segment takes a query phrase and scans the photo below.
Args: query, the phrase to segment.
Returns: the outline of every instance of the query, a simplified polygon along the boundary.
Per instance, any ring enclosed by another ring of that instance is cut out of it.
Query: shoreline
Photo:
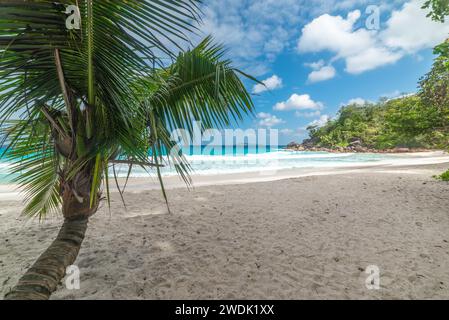
[[[324,147],[316,146],[312,144],[302,143],[297,143],[293,142],[289,144],[285,147],[286,150],[304,152],[302,151],[311,152],[317,152],[340,153],[357,153],[388,154],[407,154],[414,153],[437,152],[446,152],[446,150],[438,149],[415,148],[405,147],[398,147],[387,149],[377,149],[368,147],[363,145],[361,141],[357,140],[346,147]]]
[[[191,174],[192,182],[191,188],[219,185],[238,185],[250,183],[267,182],[315,176],[332,175],[341,175],[355,173],[381,173],[389,170],[413,173],[420,170],[429,165],[448,164],[449,168],[449,154],[443,151],[433,151],[429,152],[405,153],[388,154],[395,157],[394,161],[392,160],[383,160],[375,162],[354,163],[344,163],[332,166],[322,166],[282,169],[275,170],[253,171],[248,171],[236,173],[210,174]],[[126,190],[126,192],[137,192],[149,190],[160,190],[160,185],[155,175],[146,177],[130,177]],[[11,184],[0,184],[0,200],[21,200],[20,194],[17,190],[17,185]],[[188,187],[181,178],[175,175],[164,176],[164,185],[166,189],[185,189]],[[126,178],[118,178],[119,184],[123,186],[125,182]],[[117,192],[115,186],[112,186],[111,193]],[[439,174],[443,172],[434,172],[434,174]]]

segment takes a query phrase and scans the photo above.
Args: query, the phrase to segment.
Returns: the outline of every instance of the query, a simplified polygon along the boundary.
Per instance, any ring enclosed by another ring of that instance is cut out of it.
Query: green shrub
[[[449,181],[449,170],[439,176],[438,178],[443,181]]]

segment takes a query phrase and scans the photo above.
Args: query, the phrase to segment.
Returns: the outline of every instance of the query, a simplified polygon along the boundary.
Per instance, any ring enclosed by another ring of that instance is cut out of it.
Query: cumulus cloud
[[[422,8],[424,0],[412,0],[411,2],[405,3],[401,10],[393,12],[387,23],[387,28],[379,34],[381,39],[389,48],[400,49],[408,53],[414,53],[422,49],[434,47],[436,44],[440,43],[446,39],[449,32],[449,23],[442,24],[431,20],[430,18],[426,17],[426,13]]]
[[[322,58],[321,60],[314,62],[309,63],[305,63],[305,66],[310,68],[314,70],[317,70],[322,68],[326,64],[324,60]]]
[[[329,115],[322,115],[320,118],[313,121],[308,124],[307,127],[314,126],[321,127],[327,124],[327,122],[331,119]]]
[[[311,99],[310,95],[306,94],[300,95],[294,94],[286,101],[277,103],[274,107],[274,110],[280,111],[299,110],[318,110],[322,109],[324,105],[320,102],[317,102]]]
[[[449,32],[449,21],[445,24],[439,24],[426,17],[426,12],[421,9],[424,0],[412,0],[403,5],[400,9],[393,11],[383,31],[374,31],[363,28],[356,29],[356,25],[360,22],[361,14],[359,10],[352,11],[345,17],[326,14],[319,16],[304,27],[297,46],[300,53],[313,53],[327,51],[334,53],[332,61],[343,59],[346,64],[346,72],[353,74],[358,74],[384,66],[395,63],[407,54],[413,54],[422,49],[430,48],[443,41]],[[314,75],[318,79],[323,76],[332,74],[330,69]]]
[[[301,18],[300,11],[303,5],[297,0],[252,0],[248,1],[234,0],[210,0],[205,2],[203,9],[204,14],[203,23],[201,27],[203,36],[209,34],[230,48],[229,54],[239,68],[241,68],[255,76],[261,76],[269,71],[271,62],[288,46],[292,38],[297,37],[297,32],[293,26],[297,25]]]
[[[395,53],[390,51],[385,48],[381,47],[371,47],[355,55],[350,56],[346,58],[346,71],[351,74],[359,74],[368,71],[376,69],[379,67],[395,63],[404,56],[400,53]]]
[[[292,129],[286,128],[287,129],[282,129],[278,132],[282,135],[294,139],[305,138],[308,132],[306,128],[304,127],[299,127],[301,128]]]
[[[324,66],[318,69],[311,72],[308,77],[308,82],[313,83],[319,82],[332,79],[336,76],[336,71],[334,67],[330,65],[328,66]]]
[[[349,13],[346,19],[340,16],[333,16],[329,14],[325,14],[320,16],[302,28],[302,35],[299,40],[298,45],[299,52],[319,52],[325,50],[333,51],[342,56],[348,56],[359,52],[368,46],[372,44],[370,35],[367,30],[361,29],[357,31],[353,31],[354,23],[360,18],[361,14],[359,10],[357,10]]]
[[[320,110],[316,110],[318,111],[304,112],[296,111],[295,114],[296,117],[301,118],[311,118],[316,117],[321,115],[321,111]]]
[[[354,24],[358,21],[361,16],[361,12],[357,10],[348,14],[346,18],[339,16],[332,16],[328,14],[323,15],[315,19],[304,27],[298,43],[298,48],[301,53],[328,51],[334,52],[336,55],[334,59],[346,59],[346,71],[355,74],[370,70],[385,64],[393,63],[400,59],[401,55],[389,51],[378,43],[372,32],[365,29],[354,30]]]
[[[352,99],[351,99],[347,102],[342,105],[364,105],[370,101],[368,101],[362,98],[354,98]]]
[[[268,91],[274,90],[282,87],[282,79],[276,75],[273,75],[273,76],[267,79],[262,81],[263,84],[256,84],[254,87],[252,92],[255,94],[259,94]]]
[[[219,42],[224,43],[229,49],[229,55],[238,67],[255,76],[262,76],[269,72],[273,61],[288,48],[294,47],[300,32],[298,26],[309,21],[311,16],[315,17],[326,12],[335,12],[339,10],[349,10],[360,4],[364,4],[368,0],[242,0],[207,0],[201,8],[204,13],[200,39],[209,33]],[[379,0],[384,2],[387,0]]]
[[[260,119],[259,124],[259,126],[265,127],[269,127],[270,128],[284,123],[286,122],[276,116],[269,113],[261,112],[257,114],[257,118]]]

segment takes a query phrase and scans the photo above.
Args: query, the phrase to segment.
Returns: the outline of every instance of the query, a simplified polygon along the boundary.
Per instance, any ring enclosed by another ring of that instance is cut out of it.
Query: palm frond
[[[51,135],[51,130],[45,119],[41,115],[36,115],[30,123],[23,120],[13,121],[3,126],[3,132],[10,133],[9,138],[14,141],[14,147],[5,152],[4,158],[14,164],[10,173],[12,177],[12,182],[17,183],[25,192],[25,200],[27,204],[23,212],[31,216],[36,216],[41,219],[49,213],[55,213],[59,207],[61,201],[59,193],[59,185],[60,159],[55,150],[55,145]]]
[[[253,114],[254,106],[250,96],[239,76],[242,72],[232,67],[231,61],[222,58],[225,52],[222,46],[213,44],[212,37],[207,37],[194,49],[181,53],[170,68],[162,70],[158,73],[158,77],[162,80],[157,88],[150,88],[153,92],[150,97],[148,103],[156,117],[162,119],[166,127],[171,129],[182,128],[193,130],[193,121],[201,121],[205,129],[225,127],[242,119],[244,115]],[[152,78],[149,82],[156,82]],[[249,79],[256,80],[248,75]]]
[[[202,121],[203,129],[226,126],[254,112],[254,105],[240,77],[255,79],[232,67],[222,47],[214,44],[210,36],[192,50],[182,50],[189,42],[189,35],[197,30],[201,0],[130,0],[126,1],[60,0],[9,0],[0,2],[0,127],[3,133],[0,147],[4,147],[7,159],[13,161],[16,180],[25,191],[28,205],[25,211],[33,215],[43,216],[56,208],[61,200],[58,191],[60,179],[71,182],[83,169],[91,181],[91,188],[88,196],[91,207],[95,206],[99,190],[104,182],[109,199],[108,165],[118,159],[126,159],[134,163],[146,164],[152,156],[157,164],[163,164],[162,154],[176,147],[176,142],[171,140],[171,131],[180,127],[192,131],[194,121]],[[168,154],[169,159],[183,179],[189,184],[190,167],[181,153]],[[66,5],[78,5],[81,17],[80,30],[66,30]],[[167,67],[164,58],[170,58],[174,63]],[[157,165],[158,177],[163,180]],[[166,197],[162,181],[161,186]]]

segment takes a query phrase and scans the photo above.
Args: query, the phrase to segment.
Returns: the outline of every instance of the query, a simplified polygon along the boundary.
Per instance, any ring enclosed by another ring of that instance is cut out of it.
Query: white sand
[[[115,193],[111,216],[105,207],[92,218],[85,242],[76,263],[81,268],[81,290],[69,291],[62,287],[52,298],[59,299],[307,299],[412,299],[449,298],[449,184],[432,179],[432,175],[444,171],[449,164],[406,167],[346,168],[327,172],[326,176],[310,176],[311,172],[295,172],[301,178],[253,183],[226,185],[231,182],[251,181],[251,176],[199,178],[201,184],[207,185],[217,181],[225,185],[203,186],[191,191],[173,188],[168,192],[173,214],[168,214],[160,193],[139,179],[133,180],[126,196],[128,210],[124,209]],[[54,238],[62,221],[55,219],[41,224],[18,217],[21,203],[5,196],[0,202],[0,294],[4,294],[17,280]],[[370,265],[378,265],[381,271],[381,291],[366,290],[364,269]]]

